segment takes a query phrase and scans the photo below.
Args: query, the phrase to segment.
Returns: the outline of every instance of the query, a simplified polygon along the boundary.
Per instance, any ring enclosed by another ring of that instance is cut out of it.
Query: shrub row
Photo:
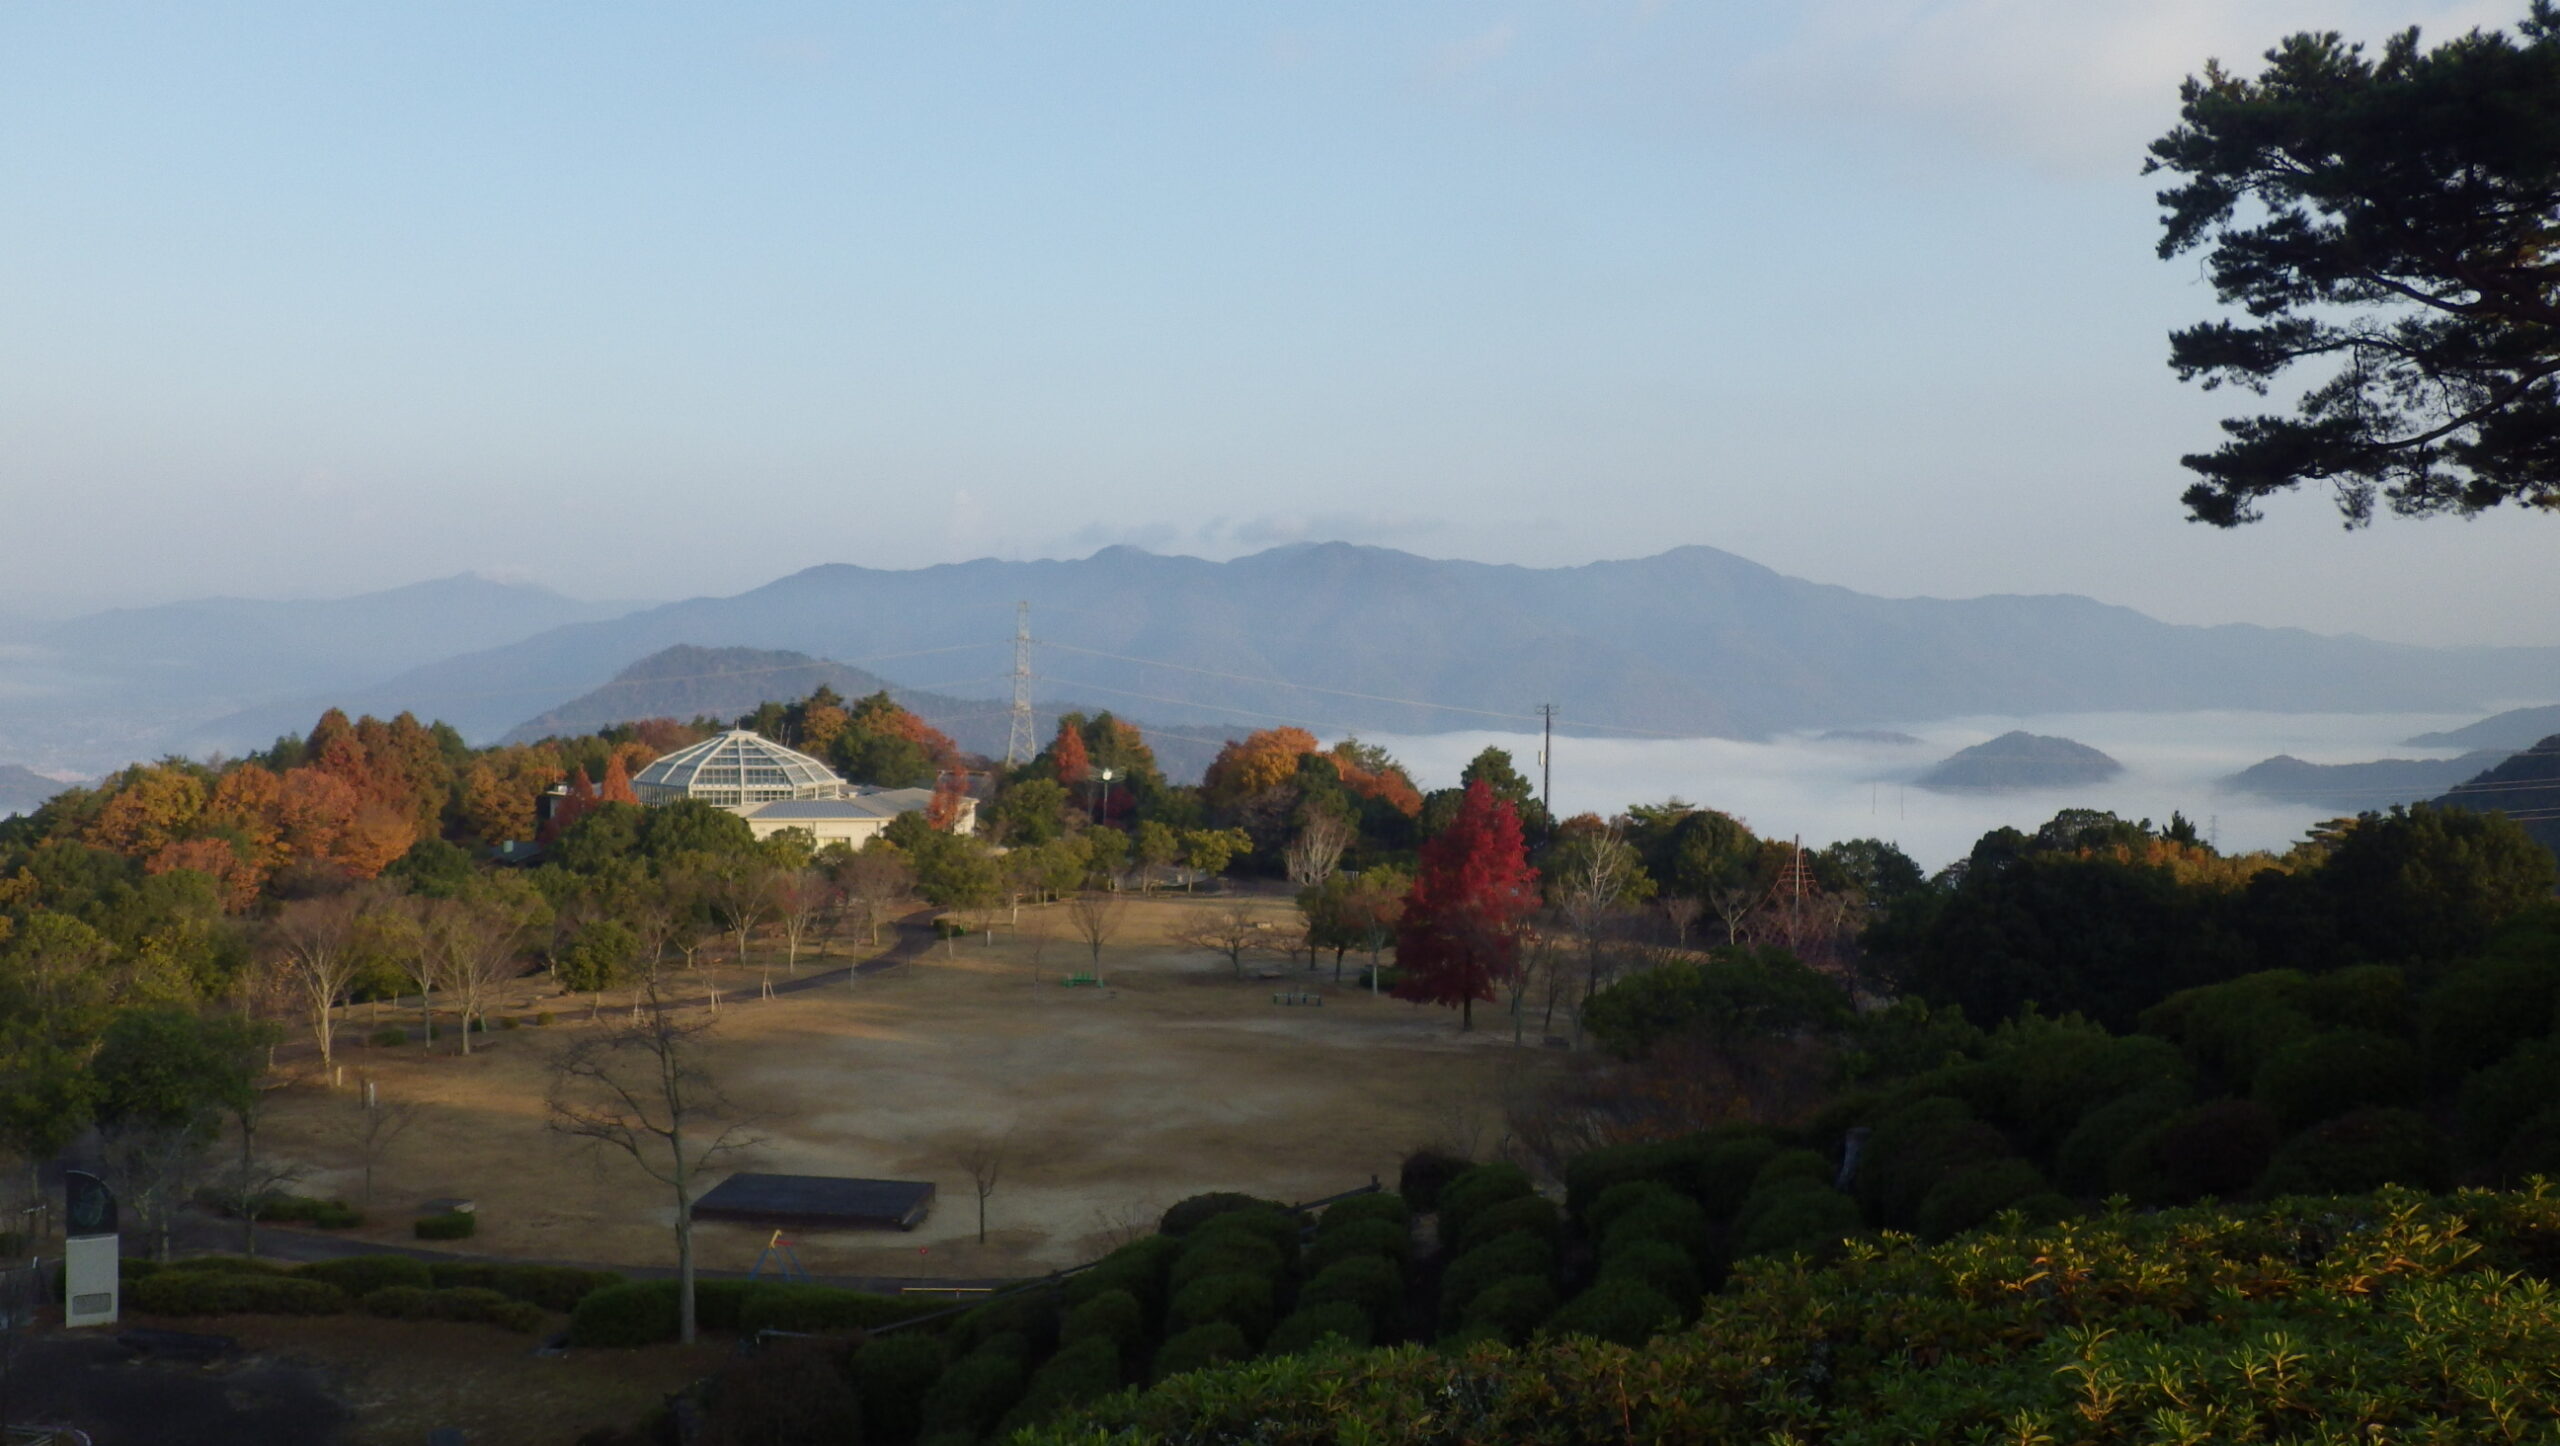
[[[811,1333],[855,1331],[910,1318],[941,1308],[933,1302],[901,1299],[803,1283],[696,1279],[696,1319],[702,1329],[749,1332],[768,1330]],[[675,1340],[679,1333],[679,1281],[652,1280],[604,1285],[579,1298],[571,1315],[569,1336],[572,1346],[628,1348]]]
[[[469,1287],[440,1289],[408,1285],[385,1285],[363,1296],[362,1307],[369,1314],[399,1320],[436,1320],[495,1324],[524,1334],[538,1330],[546,1317],[541,1307],[508,1297],[496,1291]]]

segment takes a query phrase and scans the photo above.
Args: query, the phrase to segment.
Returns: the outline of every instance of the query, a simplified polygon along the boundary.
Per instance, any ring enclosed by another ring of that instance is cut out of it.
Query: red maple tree
[[[1083,784],[1089,775],[1091,766],[1088,749],[1083,738],[1070,723],[1063,721],[1050,750],[1055,776],[1060,784],[1071,790]]]
[[[1400,997],[1458,1007],[1462,1012],[1462,1030],[1472,1028],[1472,1002],[1495,999],[1495,985],[1517,969],[1520,924],[1538,904],[1538,872],[1528,864],[1519,817],[1512,805],[1479,780],[1469,785],[1454,822],[1421,847],[1418,871],[1396,930],[1397,964],[1403,975],[1394,992]]]

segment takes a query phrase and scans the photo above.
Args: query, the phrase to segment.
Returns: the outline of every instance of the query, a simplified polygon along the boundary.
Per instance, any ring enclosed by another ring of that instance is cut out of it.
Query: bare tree
[[[855,854],[845,867],[842,880],[850,901],[864,923],[869,944],[878,945],[881,923],[910,907],[915,899],[915,877],[912,868],[892,853],[867,851]]]
[[[979,1134],[964,1138],[955,1150],[954,1159],[971,1176],[977,1203],[977,1240],[982,1246],[987,1240],[987,1200],[995,1191],[1011,1145],[1012,1135],[1010,1130],[998,1135]]]
[[[382,1103],[371,1080],[365,1081],[356,1114],[340,1123],[339,1134],[359,1160],[361,1180],[359,1208],[371,1210],[376,1170],[400,1137],[416,1120],[416,1106],[405,1102]]]
[[[680,1022],[651,982],[640,1021],[579,1039],[556,1058],[548,1104],[550,1129],[618,1150],[672,1193],[679,1287],[679,1339],[688,1344],[697,1339],[692,1205],[695,1181],[712,1162],[761,1142],[740,1120],[701,1065],[702,1038],[714,1025],[709,1021]]]
[[[797,956],[811,936],[816,933],[840,900],[840,890],[823,874],[813,869],[803,869],[781,876],[774,891],[775,916],[786,944],[786,973],[796,974]]]
[[[1704,909],[1701,901],[1692,895],[1671,895],[1662,902],[1663,911],[1674,929],[1676,947],[1686,949],[1686,935]]]
[[[318,1048],[324,1079],[334,1068],[334,1030],[336,1014],[361,965],[360,940],[369,900],[352,890],[334,895],[292,901],[284,906],[273,925],[273,964],[278,981],[306,1018]]]
[[[443,982],[443,955],[435,945],[429,926],[434,902],[413,896],[402,898],[376,922],[376,938],[399,967],[407,980],[419,989],[421,1004],[421,1040],[430,1047],[434,1042],[434,994]]]
[[[1557,851],[1564,855],[1555,880],[1559,911],[1579,942],[1584,956],[1583,1002],[1587,1003],[1603,982],[1606,936],[1620,911],[1636,891],[1642,877],[1641,862],[1635,850],[1613,829],[1576,840],[1572,847]]]
[[[1286,873],[1291,882],[1302,886],[1320,884],[1334,873],[1344,853],[1356,838],[1356,830],[1350,821],[1331,809],[1311,808],[1306,811],[1299,830],[1285,850]]]
[[[1125,917],[1128,901],[1119,894],[1087,890],[1069,901],[1067,911],[1071,926],[1087,946],[1093,972],[1097,980],[1102,978],[1101,950],[1118,931]]]
[[[1748,877],[1738,877],[1722,882],[1711,884],[1705,889],[1705,901],[1727,930],[1727,944],[1738,946],[1752,938],[1750,925],[1752,917],[1766,901],[1766,892]]]
[[[1501,982],[1506,1004],[1513,1020],[1515,1045],[1523,1044],[1528,1001],[1541,983],[1563,972],[1559,941],[1546,929],[1532,928],[1523,931],[1516,966]]]
[[[1266,923],[1252,911],[1239,904],[1195,914],[1174,933],[1175,940],[1181,944],[1219,954],[1229,960],[1237,978],[1244,978],[1244,956],[1264,946],[1268,933]]]
[[[728,931],[735,936],[737,963],[745,965],[752,931],[778,914],[784,874],[760,854],[749,853],[726,859],[711,873],[711,900]]]
[[[303,1167],[265,1157],[258,1148],[258,1136],[267,1092],[254,1086],[231,1102],[239,1140],[239,1155],[221,1174],[215,1186],[217,1199],[241,1221],[241,1253],[255,1258],[257,1252],[256,1224],[272,1197],[303,1177]]]
[[[443,901],[436,909],[429,929],[443,960],[443,975],[458,1004],[460,1053],[470,1054],[473,1022],[483,1017],[490,999],[500,986],[522,974],[521,952],[527,920],[504,899],[458,900]]]
[[[104,1172],[123,1207],[131,1210],[154,1259],[166,1260],[170,1253],[174,1213],[206,1166],[210,1143],[207,1129],[198,1122],[175,1124],[157,1121],[138,1121],[99,1129]]]

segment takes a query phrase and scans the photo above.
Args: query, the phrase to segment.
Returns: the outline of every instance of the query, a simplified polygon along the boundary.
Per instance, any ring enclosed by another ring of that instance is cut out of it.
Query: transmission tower
[[[1014,640],[1013,692],[1006,760],[1007,767],[1017,767],[1029,761],[1036,751],[1031,699],[1029,604],[1023,601],[1017,603],[1017,629]]]

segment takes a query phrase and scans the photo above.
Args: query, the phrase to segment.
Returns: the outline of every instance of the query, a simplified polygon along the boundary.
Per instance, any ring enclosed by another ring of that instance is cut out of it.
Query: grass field
[[[1177,895],[1131,900],[1118,938],[1103,951],[1104,988],[1062,987],[1061,976],[1090,964],[1062,906],[1023,910],[1019,927],[938,947],[921,961],[847,984],[759,1001],[754,968],[722,970],[725,1004],[707,1050],[711,1072],[766,1142],[724,1168],[931,1180],[940,1188],[934,1216],[915,1232],[829,1232],[798,1237],[800,1260],[816,1273],[969,1277],[1030,1272],[1084,1261],[1176,1199],[1211,1188],[1311,1199],[1385,1176],[1413,1146],[1482,1130],[1505,1074],[1554,1068],[1554,1055],[1516,1048],[1498,1026],[1459,1035],[1452,1011],[1375,998],[1269,953],[1247,963],[1284,979],[1238,981],[1226,959],[1170,942],[1186,911],[1229,907]],[[544,1104],[550,1051],[586,1025],[586,1001],[550,999],[556,1026],[491,1033],[468,1060],[409,1047],[344,1050],[351,1072],[369,1072],[385,1100],[414,1102],[420,1115],[378,1169],[373,1222],[359,1234],[403,1242],[416,1201],[455,1195],[477,1200],[482,1229],[466,1249],[501,1256],[632,1265],[668,1264],[671,1202],[630,1163],[547,1131]],[[304,1086],[277,1097],[264,1132],[275,1153],[308,1168],[299,1190],[355,1198],[354,1091]],[[1010,1136],[981,1247],[970,1175],[957,1159],[969,1139]],[[743,1270],[754,1263],[766,1231],[706,1222],[698,1235],[704,1267]],[[1275,1005],[1274,990],[1305,987],[1325,996],[1322,1008]],[[1294,911],[1276,896],[1253,904],[1278,922]]]

